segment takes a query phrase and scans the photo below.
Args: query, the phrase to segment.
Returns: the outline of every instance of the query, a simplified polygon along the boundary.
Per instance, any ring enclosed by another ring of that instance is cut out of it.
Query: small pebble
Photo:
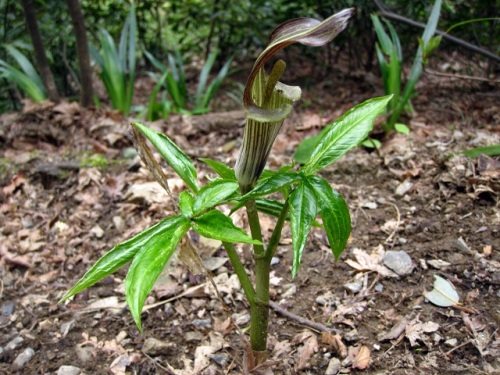
[[[433,341],[437,344],[444,338],[436,332],[432,335]]]
[[[230,357],[227,355],[222,353],[220,354],[216,354],[210,355],[210,358],[216,363],[221,366],[224,366],[230,363]]]
[[[60,367],[57,372],[57,375],[78,375],[81,373],[81,369],[74,366],[64,365]]]
[[[407,275],[411,273],[414,267],[411,257],[404,251],[387,251],[384,256],[384,265],[393,271],[400,276]]]
[[[379,293],[381,293],[383,290],[384,289],[383,284],[379,283],[377,283],[374,288],[375,291]]]
[[[211,320],[209,319],[196,319],[192,321],[192,324],[196,327],[209,328],[207,329],[211,328]]]
[[[325,372],[325,375],[337,375],[341,367],[341,363],[339,359],[334,357],[335,358],[330,359],[328,366]]]
[[[12,302],[10,302],[5,304],[0,307],[0,314],[7,316],[9,316],[13,314],[15,304]]]
[[[6,344],[4,348],[6,352],[8,352],[17,349],[24,341],[23,337],[19,336],[16,337]]]
[[[190,331],[185,334],[185,340],[188,342],[199,341],[203,340],[204,336],[201,332],[197,331]]]
[[[91,228],[90,232],[94,234],[96,238],[100,239],[101,238],[104,236],[104,230],[98,225],[96,225],[92,228]]]
[[[358,331],[354,328],[352,330],[345,333],[344,336],[345,340],[349,342],[353,342],[358,340],[359,339],[359,335]]]
[[[84,346],[76,345],[75,350],[77,357],[80,362],[80,364],[84,365],[91,364],[94,360],[93,348],[89,346]]]
[[[363,202],[361,206],[362,208],[371,209],[376,209],[378,208],[378,204],[375,202],[365,202],[364,203]]]
[[[358,293],[361,289],[363,285],[363,283],[359,281],[354,281],[356,282],[352,282],[344,284],[344,287],[348,290],[354,293]]]
[[[23,368],[26,364],[28,362],[32,359],[35,354],[35,353],[34,349],[27,347],[22,353],[17,356],[13,363],[13,366],[18,369],[19,369]]]
[[[118,231],[123,231],[125,228],[125,220],[120,216],[114,216],[112,219],[113,223],[115,227]]]
[[[155,356],[165,354],[169,354],[172,350],[173,347],[175,347],[175,343],[171,342],[165,342],[151,337],[146,339],[144,343],[142,348],[142,352],[148,355]]]
[[[138,153],[134,147],[127,147],[122,150],[122,155],[124,159],[131,159],[135,158],[138,154]]]
[[[435,259],[431,260],[428,260],[427,263],[434,268],[440,270],[442,270],[450,266],[450,263],[442,260],[440,259]]]
[[[446,340],[444,343],[449,346],[452,347],[453,347],[457,346],[458,340],[456,338],[453,338]]]
[[[249,323],[250,321],[250,316],[248,313],[244,312],[242,313],[237,314],[237,313],[232,315],[232,319],[233,319],[237,326],[243,326]]]
[[[397,186],[395,190],[395,194],[397,197],[401,197],[403,196],[411,190],[414,185],[410,180],[406,180],[401,183],[401,184]]]
[[[271,266],[275,265],[280,263],[280,259],[277,257],[272,257],[271,262]]]

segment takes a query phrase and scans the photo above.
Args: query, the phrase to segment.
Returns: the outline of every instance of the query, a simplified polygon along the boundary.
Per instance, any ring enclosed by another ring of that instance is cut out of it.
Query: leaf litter
[[[479,146],[495,138],[480,107],[486,99],[472,94],[468,105],[473,126],[481,120],[488,137],[478,138],[476,130],[460,127],[461,137],[449,130],[450,121],[460,125],[463,118],[438,109],[426,96],[415,97],[415,108],[429,108],[433,116],[420,113],[410,120],[410,137],[395,137],[397,146],[383,151],[383,167],[377,158],[359,149],[346,156],[331,174],[353,210],[353,233],[346,253],[337,264],[321,250],[326,242],[323,232],[315,229],[304,259],[304,268],[294,281],[290,277],[290,233],[287,226],[277,254],[279,262],[273,265],[274,278],[273,299],[298,315],[332,329],[339,329],[343,334],[310,331],[304,335],[301,323],[272,314],[270,358],[278,372],[322,373],[326,371],[395,372],[400,362],[410,371],[456,367],[466,371],[499,371],[500,338],[495,322],[498,293],[500,216],[495,208],[498,201],[496,160],[458,157],[442,161],[443,153]],[[0,370],[8,373],[13,360],[34,341],[36,354],[23,370],[28,373],[35,368],[54,373],[63,365],[75,365],[87,373],[165,372],[190,374],[195,370],[204,373],[241,373],[245,345],[231,315],[242,317],[247,310],[240,298],[241,293],[219,243],[198,239],[202,259],[220,283],[224,305],[204,277],[192,275],[185,266],[174,260],[164,283],[156,287],[143,312],[147,334],[163,342],[175,343],[168,352],[149,358],[140,349],[147,338],[137,332],[123,307],[123,272],[119,272],[63,305],[55,304],[66,288],[112,245],[152,225],[173,209],[169,198],[156,190],[131,188],[136,184],[153,187],[150,173],[136,160],[119,161],[123,149],[131,147],[128,120],[113,112],[81,110],[74,104],[55,108],[51,105],[31,106],[25,112],[0,121],[6,128],[2,156],[12,161],[8,174],[1,176],[0,205],[0,274],[2,283],[0,309],[0,346],[5,349],[11,340],[24,340],[4,357]],[[233,164],[238,150],[224,147],[240,134],[241,128],[225,128],[219,132],[186,135],[181,123],[155,123],[194,157],[209,157]],[[424,287],[435,271],[422,266],[435,260],[442,260],[440,273],[455,284],[478,313],[447,311],[423,302]],[[326,111],[320,118],[307,111],[301,128],[287,123],[280,136],[284,157],[272,154],[273,169],[289,159],[289,145],[319,131],[325,119],[337,117],[333,111]],[[397,277],[382,263],[385,250],[406,250],[413,259],[423,259],[410,275]],[[111,162],[108,168],[81,167],[78,160],[88,151],[99,153]],[[174,195],[184,186],[167,168],[163,170]],[[416,349],[423,346],[429,355],[409,353],[403,340]],[[454,337],[458,344],[442,354],[441,345]],[[244,246],[237,248],[246,264],[251,261]],[[396,205],[402,216],[396,223],[391,205]],[[341,102],[334,111],[341,112],[353,103]],[[470,251],[455,248],[460,237]],[[343,287],[349,282],[356,282],[356,293]],[[212,172],[204,169],[199,178],[213,177]],[[272,229],[275,220],[266,218],[266,228]],[[78,167],[59,167],[65,162],[77,163]],[[455,94],[443,85],[444,97]],[[364,202],[372,202],[369,210],[362,208]],[[389,244],[384,241],[397,229]],[[188,333],[197,340],[185,341]],[[90,127],[80,125],[83,118]]]

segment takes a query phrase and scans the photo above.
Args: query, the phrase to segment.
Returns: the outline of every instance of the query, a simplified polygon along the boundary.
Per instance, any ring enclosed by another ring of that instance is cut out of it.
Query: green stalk
[[[288,200],[286,200],[274,229],[270,240],[267,248],[265,257],[267,262],[270,264],[272,259],[276,251],[281,237],[282,229],[286,220],[289,210],[289,204]]]
[[[249,302],[251,306],[255,303],[255,291],[252,284],[251,280],[247,274],[243,265],[232,243],[226,242],[222,242],[235,272],[236,273],[241,284],[246,297]]]
[[[267,358],[267,338],[269,314],[269,279],[270,265],[265,256],[265,250],[263,245],[253,245],[255,266],[255,292],[253,300],[249,299],[250,307],[250,341],[254,356],[257,364],[264,362]],[[254,199],[248,199],[245,203],[252,238],[257,240],[263,243],[262,233],[256,204]],[[243,196],[247,191],[243,186],[241,189]]]
[[[254,245],[255,275],[255,294],[254,303],[250,304],[251,327],[250,328],[250,341],[254,356],[257,364],[264,362],[267,358],[267,338],[269,314],[269,283],[270,263],[265,256],[264,245]],[[262,236],[260,223],[254,199],[249,199],[246,203],[246,208],[250,226],[252,238],[262,242]]]

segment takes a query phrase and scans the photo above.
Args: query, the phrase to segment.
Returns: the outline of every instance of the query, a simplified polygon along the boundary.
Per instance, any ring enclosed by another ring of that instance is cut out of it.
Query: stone
[[[94,361],[93,351],[92,347],[88,346],[83,346],[77,345],[75,349],[77,357],[81,363],[80,364],[86,365],[92,363],[93,359]]]
[[[24,338],[20,336],[17,336],[6,344],[4,348],[5,352],[8,352],[16,349],[24,342]]]
[[[7,303],[6,303],[0,307],[0,314],[7,316],[11,316],[13,314],[15,305],[13,302],[9,302]]]
[[[142,352],[148,355],[152,356],[156,356],[170,353],[172,349],[175,345],[174,343],[169,343],[153,338],[147,338],[144,343],[142,348]]]
[[[335,358],[330,359],[328,366],[325,372],[325,375],[335,375],[339,372],[341,367],[341,363],[339,359],[334,357]]]
[[[112,219],[113,223],[115,227],[118,231],[123,231],[125,228],[126,224],[124,219],[120,216],[114,216]]]
[[[414,267],[413,261],[409,255],[404,251],[391,251],[386,252],[383,260],[385,266],[393,271],[400,276],[407,275],[411,273]]]
[[[275,265],[280,263],[280,258],[276,257],[272,257],[271,262],[271,266]]]
[[[216,363],[221,366],[225,366],[230,363],[231,360],[229,356],[226,354],[220,353],[222,354],[216,354],[210,355],[210,358]]]
[[[401,184],[397,186],[395,190],[395,194],[397,197],[401,197],[403,196],[411,190],[414,185],[410,180],[406,180],[401,183]]]
[[[81,369],[77,367],[69,365],[62,365],[58,370],[56,374],[59,375],[78,375],[81,373]]]
[[[96,238],[101,239],[104,235],[104,231],[100,226],[96,224],[95,226],[91,228],[90,233],[93,233]]]
[[[250,322],[250,316],[248,313],[244,312],[242,313],[236,313],[232,315],[232,318],[237,326],[244,326]]]
[[[185,333],[185,340],[188,342],[199,341],[203,340],[204,336],[201,332],[197,331],[190,331]]]
[[[32,359],[35,354],[35,350],[29,347],[17,356],[13,363],[13,366],[18,369],[22,368]]]
[[[210,319],[196,319],[192,321],[192,324],[196,327],[205,328],[210,329],[212,325]]]
[[[456,338],[453,338],[446,340],[444,343],[449,346],[452,347],[456,347],[458,343],[458,340]]]
[[[356,282],[352,282],[344,284],[344,288],[354,293],[358,293],[361,289],[363,285],[364,284],[360,281],[354,281]]]

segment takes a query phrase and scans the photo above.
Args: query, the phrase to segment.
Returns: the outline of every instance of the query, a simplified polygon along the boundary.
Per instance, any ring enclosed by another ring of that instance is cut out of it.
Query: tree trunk
[[[79,0],[67,0],[67,3],[72,21],[76,38],[77,53],[79,59],[81,96],[80,100],[82,107],[89,107],[93,102],[92,72],[91,72],[89,52],[83,13],[82,12]]]
[[[38,26],[34,9],[33,0],[22,0],[22,5],[24,10],[27,26],[32,42],[34,50],[36,62],[40,74],[48,93],[49,99],[56,103],[60,101],[60,99],[54,79],[46,56],[45,51]]]

